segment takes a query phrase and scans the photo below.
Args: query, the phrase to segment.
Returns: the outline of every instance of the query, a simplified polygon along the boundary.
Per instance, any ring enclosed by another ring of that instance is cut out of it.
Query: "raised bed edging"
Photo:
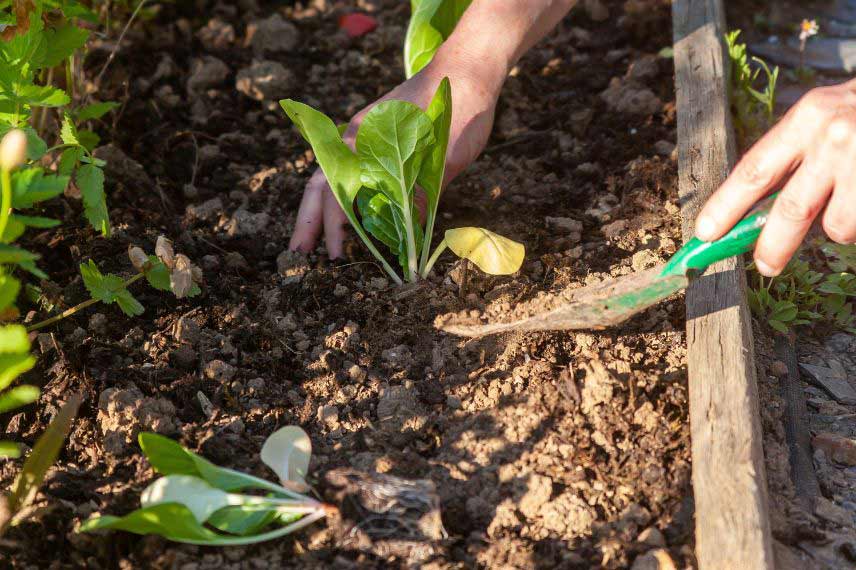
[[[687,291],[687,341],[695,516],[696,554],[700,570],[738,570],[773,569],[774,565],[760,422],[751,320],[746,301],[746,282],[742,258],[734,258],[713,265],[705,276],[693,282]],[[673,0],[673,16],[677,101],[679,185],[684,240],[692,237],[695,217],[709,196],[724,181],[735,161],[736,147],[728,100],[728,62],[722,45],[725,28],[723,0]]]

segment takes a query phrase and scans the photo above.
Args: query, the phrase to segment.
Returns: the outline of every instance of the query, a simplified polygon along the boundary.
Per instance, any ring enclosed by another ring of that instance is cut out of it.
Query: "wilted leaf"
[[[296,483],[303,488],[294,489],[299,491],[308,489],[305,479],[308,472],[312,449],[311,440],[304,430],[296,426],[287,426],[278,430],[269,436],[262,447],[261,454],[262,461],[275,472],[284,485],[288,482]]]

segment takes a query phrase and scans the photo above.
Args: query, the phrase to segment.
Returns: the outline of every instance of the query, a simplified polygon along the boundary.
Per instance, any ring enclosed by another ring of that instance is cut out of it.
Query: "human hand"
[[[856,80],[836,86],[814,89],[804,97],[759,141],[742,158],[726,181],[711,197],[696,220],[696,234],[701,240],[712,241],[723,236],[746,214],[753,204],[784,184],[755,247],[754,258],[759,272],[766,276],[778,275],[799,247],[815,219],[822,215],[822,226],[829,238],[838,243],[849,244],[856,242]]]
[[[409,101],[425,109],[429,104],[443,76],[451,78],[453,109],[444,185],[448,183],[478,157],[487,142],[492,126],[499,89],[497,82],[484,79],[447,60],[436,58],[429,66],[356,115],[350,122],[343,139],[353,149],[357,131],[363,118],[375,104],[392,99]],[[329,258],[334,259],[341,256],[348,221],[333,194],[321,170],[317,169],[306,185],[288,249],[309,252],[314,248],[323,229]],[[424,196],[416,196],[417,203],[424,212]]]

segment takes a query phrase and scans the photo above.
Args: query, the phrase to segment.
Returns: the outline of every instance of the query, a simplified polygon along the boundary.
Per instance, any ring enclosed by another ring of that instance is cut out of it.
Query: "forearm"
[[[522,55],[553,29],[564,16],[577,4],[578,0],[473,0],[452,34],[434,57],[442,65],[444,61],[453,61],[458,66],[469,66],[475,72],[492,82],[497,89]]]

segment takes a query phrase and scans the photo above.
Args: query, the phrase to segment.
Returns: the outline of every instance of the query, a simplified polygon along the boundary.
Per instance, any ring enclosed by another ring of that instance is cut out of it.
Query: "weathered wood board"
[[[701,570],[739,569],[744,570],[769,569],[774,567],[756,380],[754,352],[749,311],[745,301],[746,283],[742,258],[735,258],[716,264],[687,290],[687,338],[697,559]],[[673,0],[673,10],[678,120],[679,183],[684,239],[692,237],[695,217],[711,193],[724,181],[736,158],[735,140],[728,102],[728,65],[722,44],[725,31],[723,0]]]

